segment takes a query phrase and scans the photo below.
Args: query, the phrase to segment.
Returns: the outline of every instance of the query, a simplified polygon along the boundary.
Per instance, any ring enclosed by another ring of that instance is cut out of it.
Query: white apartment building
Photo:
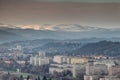
[[[108,60],[104,59],[106,60],[97,60],[95,63],[94,61],[94,65],[99,64],[105,64],[108,68],[112,66],[115,66],[115,62],[112,60]]]
[[[49,58],[45,57],[45,53],[43,52],[39,52],[39,55],[38,55],[31,57],[30,58],[30,64],[34,65],[35,66],[39,65],[37,66],[39,66],[47,64],[49,64]]]
[[[99,80],[100,76],[96,75],[85,75],[84,78],[84,80]]]
[[[54,74],[54,72],[56,72],[60,73],[64,71],[68,70],[72,71],[72,67],[73,69],[72,65],[68,64],[51,64],[49,68],[49,72],[50,74]]]
[[[72,72],[72,75],[74,78],[78,76],[80,74],[78,73],[83,73],[84,75],[85,71],[85,65],[83,64],[78,64],[80,65],[74,64],[51,64],[49,68],[49,73],[54,75],[55,72],[62,73],[63,71],[67,71],[68,70]]]
[[[108,72],[109,70],[109,75],[112,75],[110,76],[115,75],[116,75],[120,74],[120,66],[111,66],[113,67],[109,67]]]
[[[88,66],[90,67],[86,66],[86,74],[91,75],[95,75],[108,74],[108,70],[106,65],[104,65],[100,64],[102,65],[98,65]]]
[[[71,57],[60,55],[56,55],[55,57],[54,55],[53,62],[60,64],[64,63],[71,64],[82,64],[83,62],[83,64],[88,62],[89,61],[85,58],[77,57]]]

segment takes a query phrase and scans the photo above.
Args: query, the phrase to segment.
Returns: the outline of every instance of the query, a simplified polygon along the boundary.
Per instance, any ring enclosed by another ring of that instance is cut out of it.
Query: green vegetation
[[[47,80],[46,76],[44,76],[42,80]]]

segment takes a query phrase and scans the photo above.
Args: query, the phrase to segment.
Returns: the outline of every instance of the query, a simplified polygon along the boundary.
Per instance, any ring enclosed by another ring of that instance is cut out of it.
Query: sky
[[[106,28],[120,28],[120,0],[0,0],[0,23],[7,24],[16,25],[20,27],[26,28],[30,26],[31,27],[39,27],[40,25],[47,24],[54,24],[52,25],[59,24],[79,24],[85,26],[99,27]]]

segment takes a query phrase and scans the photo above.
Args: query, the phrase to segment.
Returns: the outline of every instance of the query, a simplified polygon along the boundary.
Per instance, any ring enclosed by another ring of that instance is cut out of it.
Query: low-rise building
[[[23,60],[21,61],[15,61],[19,64],[23,65],[27,62]]]
[[[94,75],[85,75],[84,78],[84,80],[100,80],[98,79],[102,76]]]
[[[106,76],[103,78],[98,79],[101,80],[120,80],[120,78],[118,78],[114,76]]]
[[[72,58],[71,59],[71,64],[78,64],[83,63],[87,63],[89,61],[85,58],[78,57],[74,57]]]

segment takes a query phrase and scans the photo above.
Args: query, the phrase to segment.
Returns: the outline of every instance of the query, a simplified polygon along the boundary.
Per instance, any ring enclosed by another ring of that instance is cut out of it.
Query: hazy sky
[[[0,23],[18,25],[33,25],[50,24],[77,24],[89,26],[105,27],[110,28],[108,27],[113,27],[120,28],[120,0],[0,0]]]

